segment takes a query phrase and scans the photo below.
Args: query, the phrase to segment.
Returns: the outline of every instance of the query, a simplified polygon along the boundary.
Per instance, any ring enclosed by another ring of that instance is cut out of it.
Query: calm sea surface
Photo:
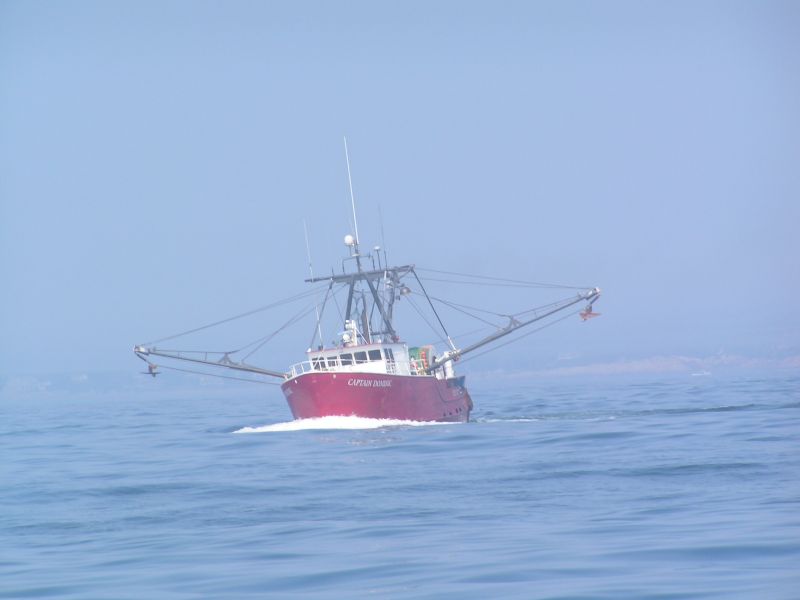
[[[165,378],[140,380],[125,391],[81,391],[81,385],[41,392],[8,385],[0,398],[0,598],[273,598],[725,598],[800,599],[800,377],[720,378],[713,375],[658,381],[473,381],[470,386],[476,407],[470,424],[377,427],[375,422],[338,418],[316,426],[291,424],[278,387],[170,386]]]

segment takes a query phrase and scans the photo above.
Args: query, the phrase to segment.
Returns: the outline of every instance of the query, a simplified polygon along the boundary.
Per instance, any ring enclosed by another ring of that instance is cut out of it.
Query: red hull
[[[296,419],[315,418],[329,416],[355,416],[380,419],[462,422],[468,421],[473,404],[461,376],[442,381],[432,376],[411,376],[365,373],[349,373],[313,372],[301,375],[284,383],[282,388],[293,415]]]

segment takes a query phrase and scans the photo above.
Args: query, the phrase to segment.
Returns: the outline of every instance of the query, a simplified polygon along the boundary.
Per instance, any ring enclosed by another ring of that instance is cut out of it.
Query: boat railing
[[[290,368],[290,373],[291,377],[295,377],[302,374],[316,370],[310,361],[304,361],[299,363],[293,364]]]
[[[376,361],[343,365],[339,359],[335,360],[320,358],[313,359],[296,363],[290,366],[288,373],[290,378],[313,372],[358,372],[367,365],[375,365]],[[418,369],[415,363],[404,363],[394,360],[381,361],[385,370],[377,372],[384,372],[388,374],[403,375],[426,375],[423,369]],[[368,372],[376,372],[372,368],[365,371]]]

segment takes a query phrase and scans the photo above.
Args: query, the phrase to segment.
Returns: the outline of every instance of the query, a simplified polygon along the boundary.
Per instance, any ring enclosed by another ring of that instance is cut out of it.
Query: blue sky
[[[566,322],[473,363],[474,368],[530,368],[568,357],[586,364],[660,355],[782,357],[800,354],[800,333],[794,309],[800,288],[800,201],[800,4],[793,2],[284,2],[5,2],[0,3],[0,277],[0,374],[139,369],[131,345],[224,317],[303,290],[307,267],[302,221],[307,219],[316,269],[339,264],[350,210],[341,136],[349,140],[362,241],[377,242],[381,207],[390,260],[433,268],[602,287],[606,293],[596,308],[605,314],[590,323]],[[280,368],[302,359],[312,327],[305,326],[265,350],[264,366]],[[469,299],[501,309],[517,300],[501,290],[490,296],[469,292]],[[268,319],[253,325],[253,339],[280,324]]]

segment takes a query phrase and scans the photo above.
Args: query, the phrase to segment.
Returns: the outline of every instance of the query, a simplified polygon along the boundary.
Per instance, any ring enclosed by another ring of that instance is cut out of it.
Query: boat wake
[[[413,427],[449,424],[442,422],[402,420],[394,419],[381,419],[352,416],[328,416],[317,418],[301,419],[256,427],[244,427],[233,432],[236,433],[259,433],[286,432],[308,430],[365,430],[389,427]]]
[[[475,419],[475,422],[480,423],[507,423],[518,422],[523,423],[540,421],[544,419],[541,418],[533,417],[510,417],[506,418],[479,418]]]

